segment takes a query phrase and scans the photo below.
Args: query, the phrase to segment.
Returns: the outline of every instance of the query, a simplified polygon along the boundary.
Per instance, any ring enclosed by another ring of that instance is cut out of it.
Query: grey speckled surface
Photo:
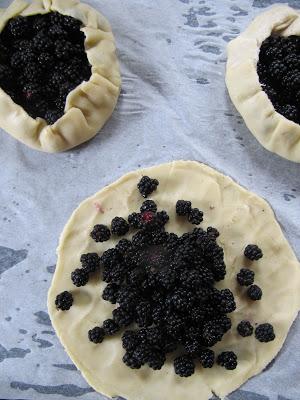
[[[123,77],[123,89],[116,111],[101,133],[93,140],[78,148],[62,154],[50,155],[32,151],[2,132],[0,144],[1,175],[0,218],[0,398],[13,399],[60,399],[64,397],[94,400],[101,398],[86,383],[64,352],[52,329],[46,307],[46,296],[55,266],[55,251],[59,234],[74,208],[85,198],[130,170],[174,159],[190,159],[202,161],[228,174],[240,183],[267,199],[273,207],[290,242],[300,258],[300,188],[299,177],[300,167],[264,150],[249,132],[230,102],[224,85],[225,51],[227,42],[238,35],[255,15],[276,1],[268,0],[142,0],[109,0],[93,1],[87,1],[104,12],[112,24],[117,42]],[[252,379],[238,391],[229,396],[229,400],[300,400],[300,320],[298,317],[280,354],[265,372]],[[289,5],[300,7],[300,0],[290,0]],[[1,6],[5,6],[10,2],[1,0]]]

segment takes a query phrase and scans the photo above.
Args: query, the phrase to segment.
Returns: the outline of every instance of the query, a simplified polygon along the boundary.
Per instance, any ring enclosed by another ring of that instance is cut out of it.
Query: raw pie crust
[[[290,327],[300,308],[300,266],[291,248],[283,235],[270,206],[262,199],[241,187],[228,177],[200,163],[188,161],[176,161],[169,163],[129,173],[86,200],[75,210],[60,237],[57,266],[48,295],[48,308],[52,323],[61,342],[71,358],[91,386],[97,391],[110,397],[121,396],[129,400],[181,400],[185,398],[192,400],[206,400],[211,398],[213,392],[222,398],[242,385],[246,380],[262,371],[276,355],[282,346]],[[203,227],[214,226],[222,233],[217,240],[224,249],[227,268],[226,278],[218,287],[228,287],[234,292],[238,309],[231,315],[233,327],[215,347],[217,353],[223,350],[234,350],[237,354],[239,363],[236,370],[230,371],[216,365],[211,369],[196,368],[195,374],[188,378],[181,378],[174,373],[173,365],[168,361],[160,371],[153,371],[148,366],[134,371],[123,364],[122,359],[124,353],[119,335],[106,339],[99,346],[88,341],[87,331],[110,316],[114,306],[101,298],[102,290],[106,285],[97,277],[81,288],[77,288],[71,283],[70,274],[79,264],[80,254],[88,252],[102,252],[117,243],[114,239],[99,245],[88,236],[94,225],[100,223],[109,225],[114,216],[126,217],[131,213],[138,210],[143,200],[135,186],[143,175],[159,179],[159,187],[150,197],[158,204],[158,209],[165,209],[171,217],[165,229],[181,234],[194,228],[184,218],[176,217],[175,204],[178,199],[191,200],[193,205],[204,211]],[[276,340],[266,344],[258,342],[254,337],[242,338],[236,333],[236,324],[245,318],[255,323],[271,322],[274,326]],[[235,276],[242,266],[248,266],[256,272],[256,283],[264,289],[262,301],[253,302],[247,301],[243,290],[237,285]],[[69,311],[60,311],[55,308],[56,295],[65,290],[71,291],[75,302]],[[245,244],[256,243],[262,248],[264,256],[261,260],[251,263],[243,255]]]
[[[256,68],[259,57],[259,50],[262,43],[272,33],[276,33],[283,36],[300,35],[300,14],[293,9],[287,6],[274,6],[254,19],[247,29],[239,36],[228,44],[228,57],[226,75],[226,84],[232,101],[252,133],[265,148],[283,157],[295,162],[300,162],[300,126],[276,112],[266,93],[262,90]]]
[[[57,11],[65,15],[69,15],[82,21],[83,25],[82,32],[86,34],[85,46],[89,62],[92,66],[92,74],[89,81],[82,83],[69,93],[66,100],[65,113],[55,124],[49,126],[43,118],[32,119],[21,106],[16,104],[0,87],[0,126],[17,139],[31,147],[46,152],[56,152],[66,150],[78,145],[94,137],[111,115],[115,107],[119,95],[121,82],[118,60],[115,53],[115,41],[108,21],[97,11],[91,7],[76,0],[35,0],[30,3],[23,0],[16,0],[6,9],[0,9],[0,32],[9,19],[18,15],[26,16],[47,13],[51,11]]]

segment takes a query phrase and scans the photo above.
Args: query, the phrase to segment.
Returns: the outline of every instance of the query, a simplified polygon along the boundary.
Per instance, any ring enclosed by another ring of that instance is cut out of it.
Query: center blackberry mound
[[[231,321],[227,314],[233,312],[236,307],[232,292],[228,289],[219,290],[214,287],[215,283],[224,278],[226,272],[223,249],[218,245],[216,230],[211,227],[206,230],[198,227],[180,236],[166,231],[165,226],[169,219],[166,211],[158,211],[154,201],[143,202],[139,219],[141,223],[134,225],[138,230],[131,239],[121,239],[116,246],[104,252],[100,259],[103,280],[108,283],[102,294],[103,299],[117,305],[110,319],[103,322],[102,328],[107,336],[113,335],[130,324],[130,330],[123,331],[122,341],[125,352],[123,359],[124,363],[131,368],[137,369],[146,364],[154,370],[161,369],[165,362],[167,354],[177,351],[174,363],[175,372],[184,378],[194,373],[194,364],[197,362],[205,368],[212,368],[215,359],[214,352],[208,348],[221,341],[226,332],[231,329]],[[95,343],[98,339],[90,336],[90,340]],[[143,213],[151,213],[151,219],[150,214],[143,218]]]
[[[41,117],[46,120],[48,124],[53,124],[63,116],[67,95],[82,82],[89,80],[91,73],[91,66],[87,58],[84,45],[85,35],[80,30],[82,22],[72,17],[53,12],[43,15],[39,14],[26,17],[19,16],[8,21],[0,35],[0,87],[33,118]]]

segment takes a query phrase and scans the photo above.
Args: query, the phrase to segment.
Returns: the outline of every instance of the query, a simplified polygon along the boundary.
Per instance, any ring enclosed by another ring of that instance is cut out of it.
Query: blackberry
[[[300,68],[300,58],[298,55],[294,54],[288,54],[284,59],[284,64],[288,70],[295,69],[299,70]]]
[[[189,201],[182,200],[178,200],[176,204],[176,211],[177,215],[182,216],[189,215],[189,214],[191,211],[191,202]]]
[[[249,321],[243,320],[237,325],[237,330],[240,336],[245,337],[251,336],[253,333],[253,327]]]
[[[71,279],[74,285],[78,287],[84,286],[87,284],[89,277],[89,276],[88,272],[84,269],[76,268],[71,274]]]
[[[117,297],[120,286],[114,283],[111,283],[107,285],[103,291],[102,296],[103,299],[110,302],[110,303],[115,304],[117,300]]]
[[[224,262],[225,261],[221,261],[217,260],[216,262],[215,260],[211,268],[213,275],[215,281],[219,281],[224,279],[226,274],[226,266]]]
[[[175,272],[169,269],[165,269],[167,270],[160,271],[158,275],[158,283],[164,288],[168,290],[169,290],[173,287],[174,287],[176,280],[176,276]]]
[[[117,244],[115,248],[122,254],[124,255],[131,247],[131,242],[127,239],[121,239]]]
[[[148,362],[151,352],[150,347],[146,344],[142,343],[138,345],[133,352],[133,357],[141,363],[142,365]]]
[[[297,122],[298,120],[298,108],[294,105],[288,104],[286,104],[279,107],[278,112],[284,116],[286,118],[292,121]]]
[[[210,227],[208,227],[207,230],[207,234],[211,237],[217,239],[215,238],[219,237],[220,233],[219,232],[216,228]]]
[[[254,284],[248,287],[247,294],[250,299],[254,301],[260,300],[262,296],[262,292],[261,288]]]
[[[225,351],[218,355],[217,359],[217,363],[221,366],[226,368],[228,370],[232,370],[236,369],[237,365],[237,357],[235,353],[231,351]]]
[[[65,28],[72,33],[75,32],[79,31],[80,28],[82,24],[81,21],[78,20],[73,17],[66,15],[65,15],[63,19],[62,24],[64,27]]]
[[[118,264],[113,266],[113,268],[109,267],[105,267],[103,271],[103,281],[108,282],[114,283],[120,285],[122,284],[125,278],[126,272],[126,267],[122,264]]]
[[[184,329],[184,321],[182,318],[175,314],[172,314],[166,318],[166,328],[168,333],[171,337],[176,339],[180,338],[182,333]]]
[[[213,304],[223,313],[230,313],[232,312],[236,309],[236,305],[234,297],[232,292],[228,289],[224,289],[220,291],[219,290],[215,289],[211,297]]]
[[[70,42],[66,40],[62,40],[60,39],[55,42],[55,54],[57,58],[57,59],[61,60],[65,60],[65,61],[71,58],[73,54],[74,50],[73,49],[73,44]]]
[[[285,63],[279,60],[276,60],[272,62],[269,67],[269,73],[271,77],[272,78],[276,80],[280,80],[286,73],[287,72],[287,68]]]
[[[59,72],[55,72],[50,76],[49,81],[49,85],[55,89],[57,89],[58,90],[61,84],[63,84],[65,80],[63,76]]]
[[[125,327],[129,325],[133,322],[134,319],[132,313],[122,307],[119,307],[114,310],[113,311],[113,318],[117,325],[121,327]]]
[[[24,60],[23,53],[21,52],[16,52],[14,53],[13,53],[10,59],[10,63],[11,67],[17,70],[22,68],[24,65]]]
[[[40,54],[39,55],[37,59],[37,63],[38,62],[40,68],[44,70],[50,70],[52,67],[54,63],[54,59],[52,55],[48,53],[45,52]]]
[[[100,327],[97,326],[88,331],[88,337],[90,341],[96,344],[100,343],[103,341],[105,334],[104,329]]]
[[[191,310],[190,317],[192,321],[196,324],[200,324],[204,322],[206,313],[205,312],[201,307],[193,307]]]
[[[135,321],[139,327],[144,327],[152,325],[152,313],[151,304],[148,302],[140,302],[136,307],[135,311],[136,313],[135,317]]]
[[[148,357],[148,360],[147,360],[149,367],[153,369],[154,370],[160,370],[163,366],[166,360],[166,358],[165,354],[164,354],[159,351],[152,351]]]
[[[37,33],[42,32],[40,31],[45,31],[49,28],[48,21],[44,16],[38,16],[40,17],[36,17],[34,21],[32,26],[34,31]]]
[[[37,54],[39,54],[42,52],[47,52],[47,51],[51,52],[53,45],[53,44],[52,40],[47,37],[44,32],[40,32],[33,38],[32,43],[33,47]]]
[[[64,96],[59,95],[55,100],[55,105],[58,111],[63,112],[64,112],[66,104],[66,97]]]
[[[162,210],[162,211],[157,212],[155,218],[155,225],[161,227],[165,225],[169,220],[169,216],[166,211]]]
[[[136,286],[142,284],[146,278],[146,273],[143,269],[137,268],[136,268],[127,273],[127,279],[128,283],[132,284]]]
[[[27,36],[30,32],[30,27],[28,21],[29,20],[25,17],[19,16],[12,19],[7,23],[7,27],[11,35],[15,38],[23,38]]]
[[[197,225],[201,223],[203,220],[203,212],[201,211],[197,208],[193,208],[188,215],[188,221],[193,224]]]
[[[255,261],[253,260],[258,260],[263,257],[263,255],[262,251],[258,246],[253,244],[248,244],[250,245],[247,245],[244,251],[244,255],[250,260]]]
[[[201,349],[201,343],[197,340],[190,340],[186,342],[185,341],[184,347],[185,351],[192,356],[196,356],[200,353]]]
[[[5,65],[0,64],[0,81],[3,85],[3,83],[7,83],[12,77],[12,73],[9,67]]]
[[[125,308],[129,310],[131,309],[135,309],[136,306],[140,301],[139,295],[137,291],[133,287],[129,286],[124,286],[122,287],[121,287],[118,293],[117,300],[118,303]]]
[[[58,111],[54,110],[47,110],[47,111],[44,118],[49,125],[51,125],[55,123],[60,117],[61,119],[62,114]]]
[[[95,225],[90,235],[96,242],[103,242],[109,240],[111,235],[109,228],[107,226],[100,224],[99,225]]]
[[[123,335],[122,336],[122,344],[124,349],[128,351],[133,351],[137,346],[140,342],[139,338],[136,331],[125,331]]]
[[[170,233],[167,238],[166,242],[164,243],[164,247],[168,250],[172,251],[176,249],[178,244],[178,236],[174,233]]]
[[[273,88],[269,85],[266,85],[262,86],[262,87],[264,91],[267,95],[270,100],[274,103],[276,100],[278,96],[278,94],[274,88]]]
[[[100,261],[103,266],[108,268],[110,269],[114,266],[119,264],[122,259],[122,257],[118,250],[114,248],[112,248],[105,251],[100,258]]]
[[[89,272],[89,273],[94,272],[99,268],[100,262],[100,258],[97,253],[88,253],[86,254],[82,254],[80,258],[80,262],[81,262],[83,268]]]
[[[184,355],[176,358],[175,358],[174,362],[174,366],[175,372],[176,374],[182,377],[188,377],[194,374],[195,369],[195,365],[194,362],[190,356]]]
[[[202,337],[203,335],[204,343],[209,347],[214,346],[217,342],[221,341],[224,334],[222,327],[217,323],[212,320],[207,322],[203,325],[203,332]]]
[[[128,232],[129,228],[129,226],[125,219],[121,217],[114,217],[111,223],[111,230],[112,234],[120,236],[124,235]]]
[[[59,309],[64,311],[70,309],[73,303],[73,297],[71,293],[67,291],[64,291],[56,296],[55,304],[58,310]]]
[[[127,351],[123,357],[123,360],[124,364],[133,369],[137,369],[141,368],[142,364],[141,361],[136,359],[132,353],[128,352]]]
[[[256,339],[262,342],[266,343],[274,340],[276,336],[275,337],[274,329],[272,325],[268,323],[264,323],[259,325],[258,325],[255,330],[255,335]]]
[[[203,368],[212,368],[214,364],[215,359],[215,355],[213,350],[209,349],[202,349],[199,354],[199,356],[200,362]]]
[[[237,280],[240,286],[247,286],[252,285],[254,281],[255,273],[252,271],[248,269],[244,268],[243,267],[237,275]]]
[[[143,225],[141,217],[141,214],[137,213],[133,213],[128,216],[128,222],[131,227],[136,228],[142,228]]]
[[[119,325],[112,319],[106,319],[103,323],[103,325],[102,326],[105,333],[107,335],[111,336],[118,332],[120,329]]]
[[[153,347],[161,347],[163,344],[163,334],[161,329],[157,327],[151,327],[146,330],[146,334],[147,342]]]
[[[147,176],[143,176],[137,186],[141,195],[145,198],[147,198],[152,192],[156,190],[159,183],[157,179],[152,179]]]
[[[68,36],[66,31],[64,30],[62,26],[58,25],[53,25],[49,28],[48,32],[49,38],[50,36],[53,40],[66,38]]]
[[[148,211],[152,211],[150,212],[156,213],[157,211],[157,207],[156,203],[152,200],[147,200],[143,202],[141,207],[140,208],[140,212],[142,213]]]

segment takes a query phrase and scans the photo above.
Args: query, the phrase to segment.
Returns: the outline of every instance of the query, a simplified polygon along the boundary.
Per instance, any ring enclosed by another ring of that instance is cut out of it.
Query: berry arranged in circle
[[[247,245],[244,251],[244,254],[249,260],[253,261],[258,260],[263,257],[263,255],[262,251],[257,245],[253,244],[248,244],[250,245]]]
[[[274,329],[272,325],[268,323],[264,323],[259,325],[258,325],[255,330],[255,338],[261,342],[265,342],[266,343],[274,340],[276,336],[275,337]]]
[[[73,297],[71,293],[67,291],[64,291],[56,296],[55,304],[57,308],[63,311],[69,310],[71,307],[73,303]]]
[[[91,74],[91,69],[84,46],[85,34],[80,30],[82,22],[72,17],[55,12],[44,14],[38,14],[24,17],[20,16],[10,19],[0,34],[0,87],[33,118],[42,117],[50,125],[56,122],[64,113],[67,95],[75,88],[84,81],[89,81]]]
[[[139,212],[132,212],[127,218],[115,217],[111,222],[111,232],[106,225],[95,225],[90,235],[98,243],[109,240],[111,234],[118,236],[128,235],[106,250],[100,256],[96,253],[85,253],[80,258],[82,268],[75,269],[71,275],[72,282],[78,287],[86,285],[92,273],[107,284],[102,291],[102,299],[116,306],[109,317],[97,326],[91,326],[87,334],[89,341],[98,345],[107,337],[117,335],[121,340],[125,352],[122,358],[125,365],[132,369],[140,369],[144,364],[156,371],[162,368],[170,354],[173,361],[175,374],[186,378],[193,374],[197,365],[203,368],[212,368],[215,363],[229,370],[234,370],[238,365],[237,355],[232,350],[224,351],[216,355],[212,347],[219,343],[232,328],[232,323],[229,315],[235,311],[237,305],[233,294],[229,288],[218,289],[215,284],[224,279],[226,272],[223,249],[218,243],[219,231],[213,227],[203,228],[195,227],[180,235],[167,231],[169,216],[165,210],[160,210],[155,201],[148,199],[142,203]],[[187,220],[197,219],[197,224],[203,220],[203,213],[188,200],[179,200],[174,206],[176,213]],[[260,300],[262,292],[258,286],[253,284],[254,272],[244,268],[236,275],[240,285],[248,286],[247,293],[252,300]],[[271,340],[271,328],[266,323],[255,329],[255,337],[262,342]],[[244,337],[253,335],[254,329],[249,321],[242,320],[236,328],[240,336]],[[248,245],[244,253],[255,259],[263,253],[256,245]],[[156,189],[159,181],[146,177],[146,186],[154,180]]]

